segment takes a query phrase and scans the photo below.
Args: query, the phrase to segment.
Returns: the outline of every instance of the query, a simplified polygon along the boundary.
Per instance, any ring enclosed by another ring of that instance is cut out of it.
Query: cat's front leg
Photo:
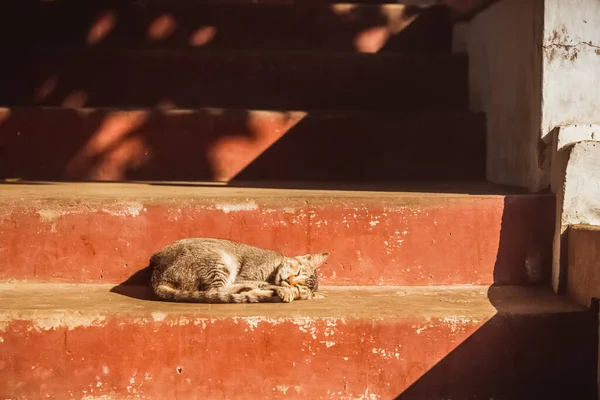
[[[248,287],[252,287],[255,288],[272,290],[275,286],[268,282],[263,281],[245,280],[235,281],[234,285],[244,285]]]
[[[281,298],[283,302],[287,303],[292,302],[296,297],[297,299],[296,294],[294,288],[290,287],[287,287],[275,286],[275,293]]]

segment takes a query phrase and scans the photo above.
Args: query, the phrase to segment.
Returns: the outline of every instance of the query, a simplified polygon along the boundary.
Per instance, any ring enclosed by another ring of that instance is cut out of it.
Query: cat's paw
[[[326,296],[320,293],[313,293],[311,299],[315,300],[319,300],[327,298],[326,297]]]
[[[288,303],[293,301],[294,299],[294,293],[291,289],[284,287],[278,287],[276,291],[278,296],[283,300],[281,301]]]

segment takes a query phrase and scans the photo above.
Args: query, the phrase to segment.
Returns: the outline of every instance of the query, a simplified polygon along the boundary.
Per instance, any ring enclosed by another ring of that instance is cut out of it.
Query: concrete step
[[[93,0],[83,2],[76,0],[63,0],[51,2],[38,2],[28,14],[27,24],[14,24],[13,30],[21,34],[10,36],[23,46],[88,46],[116,48],[186,48],[195,47],[229,49],[330,50],[367,52],[386,51],[451,52],[452,24],[449,10],[444,7],[433,7],[399,4],[342,4],[328,3],[294,5],[285,3],[273,4],[198,2],[171,2],[144,0],[133,2]],[[17,47],[15,40],[5,40],[7,46]]]
[[[41,182],[36,184],[4,184],[0,191],[0,280],[88,283],[120,283],[146,266],[150,256],[164,245],[183,237],[213,237],[230,239],[280,251],[290,255],[329,250],[332,254],[321,272],[321,285],[439,285],[462,284],[527,284],[547,281],[553,232],[554,196],[520,194],[485,185],[470,185],[460,188],[428,186],[412,192],[391,191],[289,190],[238,188],[159,184],[54,184]]]
[[[262,51],[158,50],[76,49],[42,49],[33,51],[7,51],[3,56],[6,61],[0,65],[0,105],[4,106],[129,107],[150,107],[165,105],[182,108],[192,108],[208,106],[250,109],[295,110],[468,110],[467,57],[459,54],[355,54],[343,52]]]
[[[323,288],[326,299],[282,304],[236,305],[207,305],[152,302],[146,288],[103,285],[0,285],[0,396],[13,399],[134,399],[277,399],[281,398],[304,399],[595,399],[598,315],[543,288],[498,287],[358,288]]]
[[[571,225],[565,234],[566,238],[565,242],[562,246],[568,246],[563,255],[566,259],[564,264],[566,279],[566,289],[569,294],[581,304],[590,307],[594,307],[600,297],[600,227],[592,225]]]
[[[362,181],[383,182],[387,181],[478,180],[485,178],[485,117],[481,114],[463,112],[411,113],[329,113],[277,112],[222,109],[180,110],[141,109],[128,111],[109,109],[15,108],[0,110],[0,178],[17,178],[31,180],[78,180],[124,181],[128,180],[215,181]]]

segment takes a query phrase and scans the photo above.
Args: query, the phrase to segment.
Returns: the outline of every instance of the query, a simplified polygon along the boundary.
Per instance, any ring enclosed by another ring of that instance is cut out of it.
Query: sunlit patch
[[[352,4],[340,3],[338,4],[333,4],[331,5],[331,9],[335,14],[339,16],[346,15],[350,14],[354,8],[355,9],[358,5],[356,4]]]
[[[173,15],[169,14],[163,14],[155,19],[149,26],[147,35],[149,39],[156,40],[162,40],[166,38],[171,35],[175,31],[177,24],[175,19]]]
[[[104,40],[109,33],[113,30],[116,25],[117,21],[117,14],[112,11],[108,11],[97,18],[93,23],[88,33],[87,39],[87,43],[92,45],[97,44]]]
[[[388,24],[387,24],[389,32],[392,34],[396,34],[402,31],[408,27],[418,16],[418,12],[409,13],[408,11],[409,9],[404,5],[387,5],[381,7],[381,13],[386,17]]]
[[[228,136],[222,137],[209,148],[207,155],[214,172],[214,179],[220,181],[230,181],[250,164],[305,117],[306,113],[302,112],[292,112],[288,113],[253,111],[248,116],[247,122],[238,124],[240,132],[233,132]],[[246,130],[251,132],[253,136],[249,137]]]
[[[75,91],[70,94],[66,97],[62,103],[63,108],[64,107],[69,107],[76,108],[85,106],[88,96],[84,91]]]
[[[404,5],[386,5],[380,7],[380,13],[385,17],[386,21],[385,25],[376,26],[365,30],[357,34],[354,40],[354,46],[358,52],[367,53],[376,53],[384,46],[391,36],[400,33],[418,18],[418,12],[410,12],[410,9]],[[414,11],[414,7],[411,9]]]
[[[198,29],[190,36],[189,41],[189,45],[198,47],[200,46],[204,46],[213,40],[217,33],[217,28],[214,26],[205,26]]]
[[[7,108],[0,108],[0,124],[8,120],[12,113],[12,110]]]
[[[354,43],[355,47],[358,52],[367,53],[375,53],[379,51],[385,44],[389,38],[390,34],[389,30],[387,26],[378,26],[363,31],[358,34],[355,38]]]
[[[115,147],[106,152],[103,158],[103,163],[95,168],[92,175],[87,179],[102,180],[114,180],[121,181],[126,180],[128,171],[137,169],[144,165],[152,156],[152,152],[146,145],[145,141],[138,136],[126,138]]]
[[[58,77],[52,77],[47,79],[35,90],[33,98],[36,103],[39,103],[45,100],[55,91],[58,84]]]
[[[96,180],[125,180],[127,171],[141,166],[151,159],[152,153],[141,136],[135,134],[147,121],[149,116],[148,112],[115,112],[106,116],[101,125],[93,134],[88,141],[68,163],[65,170],[65,178],[74,178]]]

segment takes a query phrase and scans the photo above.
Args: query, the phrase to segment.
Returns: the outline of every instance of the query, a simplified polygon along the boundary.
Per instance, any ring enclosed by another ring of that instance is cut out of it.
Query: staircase
[[[549,194],[533,194],[485,183],[485,116],[468,109],[468,67],[466,55],[451,53],[452,23],[448,9],[421,1],[406,5],[359,2],[352,4],[179,0],[99,1],[60,0],[48,2],[25,1],[0,17],[0,42],[6,62],[0,63],[0,230],[0,397],[8,399],[405,399],[596,399],[597,315],[548,289],[555,198]],[[157,250],[179,237],[222,237],[295,255],[325,250],[333,253],[319,275],[324,299],[286,304],[213,305],[154,302],[145,284],[147,259]]]

